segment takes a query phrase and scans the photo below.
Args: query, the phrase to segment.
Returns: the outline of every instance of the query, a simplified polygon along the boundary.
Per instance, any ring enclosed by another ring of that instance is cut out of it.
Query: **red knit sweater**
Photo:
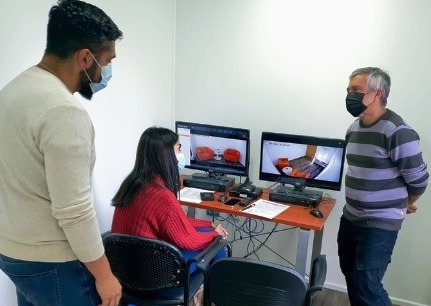
[[[111,232],[134,235],[161,240],[171,243],[184,250],[199,250],[204,248],[219,234],[215,231],[205,232],[197,232],[195,228],[211,227],[211,221],[188,218],[183,211],[180,203],[172,192],[164,186],[160,179],[154,184],[147,187],[137,194],[130,206],[126,207],[116,207],[114,213]]]

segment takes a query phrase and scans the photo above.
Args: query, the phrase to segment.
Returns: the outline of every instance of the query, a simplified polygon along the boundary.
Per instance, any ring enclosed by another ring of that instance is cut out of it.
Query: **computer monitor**
[[[250,137],[250,131],[246,129],[188,122],[176,121],[176,131],[179,136],[179,141],[181,144],[181,149],[185,156],[186,164],[186,168],[205,171],[209,177],[230,175],[243,176],[248,176],[249,167]]]
[[[324,189],[337,190],[341,190],[346,145],[345,140],[329,138],[287,134],[267,132],[263,132],[261,138],[260,166],[259,175],[260,180],[276,182],[293,185],[295,190],[301,191],[305,186]]]

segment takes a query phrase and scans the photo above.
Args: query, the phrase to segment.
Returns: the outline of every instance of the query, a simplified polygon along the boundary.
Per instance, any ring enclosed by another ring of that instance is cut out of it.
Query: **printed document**
[[[196,188],[186,187],[185,187],[180,190],[180,192],[179,199],[182,201],[196,203],[201,203],[202,201],[200,195],[201,192],[212,192],[210,191]]]
[[[271,219],[273,218],[285,210],[289,208],[289,206],[287,205],[261,199],[259,199],[243,211],[245,212],[256,215],[266,218]]]

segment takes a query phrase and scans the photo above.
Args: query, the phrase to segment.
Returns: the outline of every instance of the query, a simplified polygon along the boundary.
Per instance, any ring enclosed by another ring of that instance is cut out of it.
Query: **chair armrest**
[[[231,247],[230,243],[226,240],[220,235],[215,237],[211,243],[207,247],[194,257],[190,258],[186,263],[188,268],[194,261],[197,265],[198,269],[203,270],[205,274],[205,272],[209,263],[217,254],[221,250],[226,248],[228,252],[228,257],[232,256],[231,255]]]
[[[313,262],[313,264],[310,282],[310,290],[314,287],[321,288],[315,290],[321,290],[322,286],[323,286],[326,279],[327,269],[327,265],[326,256],[322,254],[317,257]]]
[[[320,291],[324,288],[323,287],[326,277],[326,265],[324,270],[323,268],[321,272],[320,270],[313,285],[312,283],[309,289],[310,294],[311,294],[316,291]]]
[[[227,249],[227,256],[230,257],[232,256],[232,248],[230,243],[221,236],[217,236],[210,245],[194,258],[191,260],[196,260],[197,268],[203,274],[205,287],[208,282],[208,270],[210,261],[214,258],[219,251],[225,248]],[[204,305],[209,306],[208,291],[207,289],[204,289]]]
[[[319,255],[313,262],[312,273],[311,271],[310,282],[310,286],[307,292],[306,300],[306,304],[304,305],[312,305],[314,298],[314,293],[317,291],[321,291],[323,288],[324,283],[326,279],[327,269],[326,255]]]

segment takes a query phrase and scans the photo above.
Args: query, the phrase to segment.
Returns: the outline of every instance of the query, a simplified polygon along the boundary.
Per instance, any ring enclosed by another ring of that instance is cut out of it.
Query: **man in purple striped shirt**
[[[391,83],[390,76],[383,70],[373,67],[355,69],[350,76],[347,90],[346,107],[349,113],[358,118],[349,127],[346,134],[347,147],[346,156],[348,167],[345,179],[346,204],[343,209],[337,240],[340,266],[346,280],[349,298],[351,306],[392,306],[391,301],[382,284],[382,279],[390,261],[398,233],[406,214],[417,212],[414,204],[425,191],[429,178],[426,164],[423,160],[419,136],[400,116],[386,107]]]

